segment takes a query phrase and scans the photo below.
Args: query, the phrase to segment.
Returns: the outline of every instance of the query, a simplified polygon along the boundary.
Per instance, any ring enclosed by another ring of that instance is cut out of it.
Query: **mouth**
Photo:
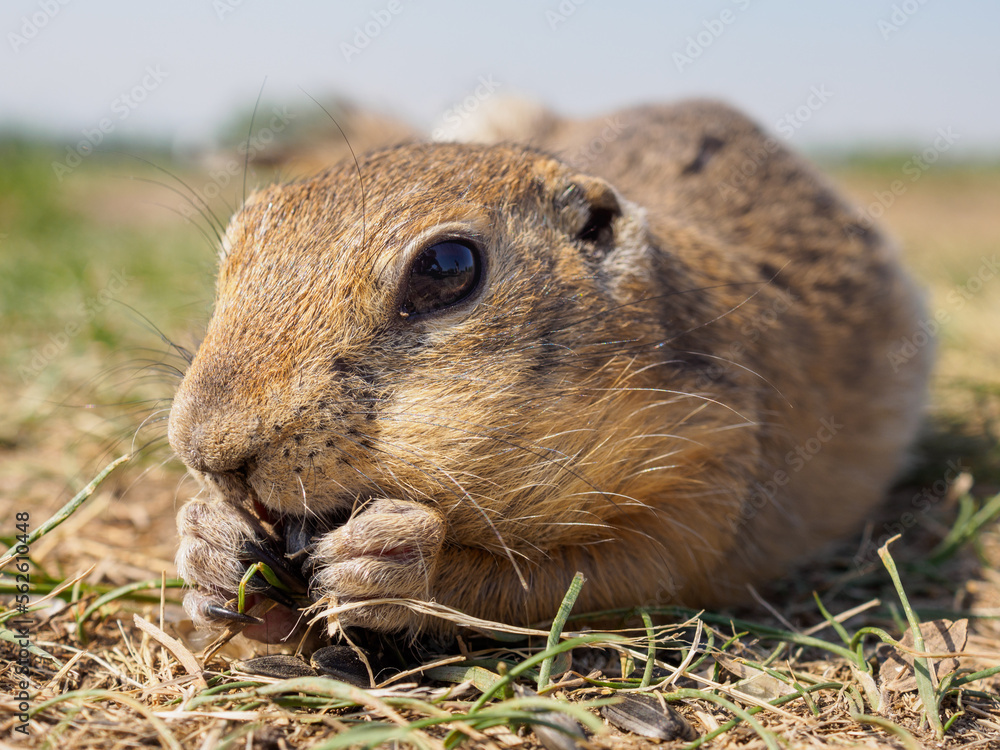
[[[291,604],[283,595],[287,593],[297,598],[308,597],[308,584],[314,562],[313,552],[317,538],[347,523],[351,515],[351,507],[346,505],[343,509],[320,514],[314,512],[304,515],[277,514],[255,498],[250,502],[250,514],[259,525],[260,536],[255,540],[245,542],[241,557],[252,566],[258,564],[265,566],[276,577],[277,582],[261,568],[270,587],[257,593],[263,593],[278,603],[287,606]],[[285,593],[276,593],[284,588]]]
[[[204,614],[214,621],[241,629],[246,637],[265,642],[277,642],[292,633],[302,621],[302,612],[316,603],[309,586],[314,562],[313,551],[317,538],[347,522],[351,514],[351,507],[324,514],[311,513],[307,516],[279,515],[252,496],[233,510],[244,514],[256,532],[255,537],[244,541],[238,556],[246,565],[246,571],[240,591],[215,591],[211,603],[204,606]],[[265,603],[274,603],[256,617],[250,611]]]

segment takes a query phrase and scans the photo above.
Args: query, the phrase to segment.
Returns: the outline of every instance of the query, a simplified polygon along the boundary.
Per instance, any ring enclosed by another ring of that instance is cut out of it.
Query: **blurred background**
[[[815,87],[829,93],[821,107],[797,128],[793,139],[803,147],[924,147],[942,127],[959,133],[956,153],[995,152],[1000,144],[999,47],[1000,7],[988,0],[846,0],[836,3],[800,3],[789,0],[716,0],[694,3],[587,0],[513,0],[488,7],[456,0],[267,3],[262,0],[185,0],[153,5],[119,0],[7,0],[0,14],[3,35],[0,124],[74,140],[105,117],[113,118],[117,138],[158,138],[171,147],[212,144],[237,113],[250,108],[266,78],[265,97],[300,112],[310,109],[306,95],[344,97],[428,129],[487,78],[499,93],[527,95],[570,115],[594,114],[637,102],[709,95],[729,99],[771,127],[805,103]],[[145,80],[149,68],[161,73],[143,99],[115,109],[114,102]]]
[[[504,96],[524,96],[569,116],[595,115],[640,102],[709,95],[741,107],[792,147],[804,151],[895,237],[930,296],[927,325],[899,346],[937,346],[941,353],[929,429],[917,484],[943,477],[947,459],[959,455],[981,484],[996,487],[1000,351],[1000,44],[1000,4],[979,0],[845,0],[835,3],[747,0],[678,3],[593,0],[514,0],[488,5],[453,0],[267,3],[262,0],[180,0],[157,4],[110,0],[6,0],[0,9],[0,492],[17,507],[56,505],[109,457],[132,447],[163,446],[165,408],[183,362],[172,345],[193,348],[211,307],[215,230],[241,200],[245,152],[250,151],[248,185],[297,174],[343,155],[343,139],[323,109],[336,116],[354,145],[418,134],[446,139],[477,110]],[[107,500],[95,510],[127,551],[139,537],[151,546],[134,564],[155,572],[170,564],[172,541],[155,519],[186,494],[178,467],[165,450],[150,450],[135,473],[115,491],[115,498],[141,491],[142,503]],[[63,543],[86,545],[69,527]]]

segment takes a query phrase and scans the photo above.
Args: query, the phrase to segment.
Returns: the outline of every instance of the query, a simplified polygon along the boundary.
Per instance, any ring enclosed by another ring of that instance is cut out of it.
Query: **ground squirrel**
[[[307,599],[341,607],[339,622],[387,631],[447,631],[450,623],[373,599],[404,597],[435,601],[473,615],[516,624],[551,618],[576,571],[587,577],[576,611],[673,603],[718,606],[741,594],[747,581],[779,573],[791,560],[858,526],[900,469],[920,419],[931,354],[926,348],[905,362],[889,359],[890,344],[917,329],[922,303],[893,246],[805,163],[739,113],[721,104],[699,101],[627,110],[585,123],[542,118],[545,127],[516,144],[415,143],[376,151],[302,181],[268,187],[251,195],[229,224],[222,253],[214,315],[172,404],[169,441],[204,489],[180,511],[179,572],[193,588],[185,602],[198,623],[238,619],[227,604],[251,561],[270,563],[286,586],[250,588],[290,606]],[[292,614],[280,606],[246,630],[254,638],[285,636]]]

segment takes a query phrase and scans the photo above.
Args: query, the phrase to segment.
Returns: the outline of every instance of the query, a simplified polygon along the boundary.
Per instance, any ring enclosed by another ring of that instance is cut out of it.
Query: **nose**
[[[240,471],[253,461],[260,444],[260,421],[244,407],[240,408],[227,398],[208,395],[195,384],[185,380],[175,396],[169,417],[168,434],[169,443],[177,455],[189,468],[202,472],[220,474]]]

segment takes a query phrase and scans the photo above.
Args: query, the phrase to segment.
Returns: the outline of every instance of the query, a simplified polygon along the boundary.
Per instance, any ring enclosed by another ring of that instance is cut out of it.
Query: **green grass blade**
[[[838,635],[844,643],[850,647],[852,640],[843,625],[835,619],[823,604],[818,594],[814,590],[813,597],[815,602],[822,616]]]
[[[549,634],[546,647],[546,651],[553,649],[559,642],[564,626],[585,582],[584,575],[577,571],[566,593],[554,619]],[[537,684],[537,689],[540,693],[549,683],[555,652],[550,656],[542,661]]]
[[[884,718],[865,714],[855,714],[852,718],[859,723],[875,725],[895,735],[907,750],[922,750],[922,746],[917,741],[908,731],[894,723]]]
[[[657,650],[655,633],[650,615],[643,609],[641,616],[647,633],[648,645],[647,658],[642,678],[640,684],[640,688],[646,688],[651,684]]]
[[[781,750],[774,734],[764,729],[762,725],[752,718],[754,712],[744,709],[725,698],[710,692],[691,689],[680,689],[663,696],[666,700],[692,699],[712,702],[728,710],[747,723],[757,734],[770,750]],[[700,747],[705,738],[701,738],[693,743],[686,746],[684,750]]]
[[[59,669],[63,666],[62,662],[52,655],[29,641],[26,645],[22,646],[22,642],[26,639],[15,631],[5,628],[0,627],[0,641],[6,641],[20,648],[26,648],[28,652],[37,657],[46,659],[52,661]]]
[[[30,534],[24,544],[29,546],[40,538],[60,525],[72,515],[87,499],[91,497],[103,481],[118,467],[132,458],[129,453],[116,459],[107,466],[75,496],[50,518]],[[17,556],[15,543],[0,559],[0,568],[4,567],[11,560]]]
[[[929,658],[913,656],[913,661],[915,678],[918,688],[918,694],[924,707],[928,721],[938,738],[943,738],[944,730],[940,719],[939,700],[932,681],[933,669]],[[896,534],[877,551],[893,582],[905,613],[913,637],[915,651],[924,652],[925,648],[919,619],[909,604],[894,562],[887,547],[900,536]]]
[[[604,633],[597,633],[590,635],[580,636],[563,641],[552,648],[531,656],[512,668],[480,696],[470,711],[470,715],[482,709],[491,698],[506,687],[514,679],[551,656],[562,652],[571,650],[580,646],[589,644],[618,642],[626,640],[620,636]]]
[[[956,553],[961,547],[974,538],[984,526],[1000,515],[1000,493],[986,502],[978,511],[974,511],[974,502],[970,495],[964,495],[960,500],[960,512],[959,517],[947,535],[930,554],[929,561],[931,565],[938,565]]]
[[[949,687],[952,689],[960,687],[973,682],[991,677],[1000,673],[1000,666],[995,666],[956,678],[952,681]]]

